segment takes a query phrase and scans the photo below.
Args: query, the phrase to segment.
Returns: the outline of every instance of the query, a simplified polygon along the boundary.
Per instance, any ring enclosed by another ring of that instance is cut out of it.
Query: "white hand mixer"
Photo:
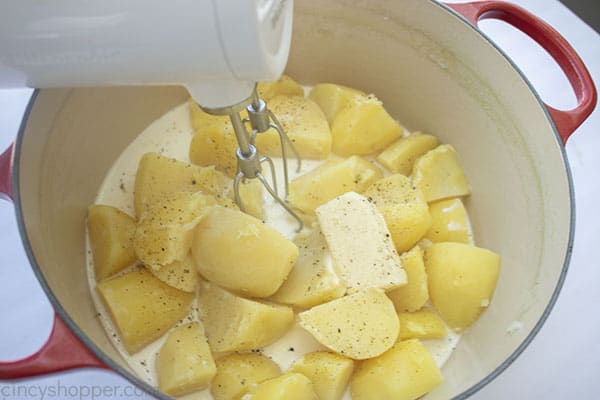
[[[294,217],[302,228],[302,220],[278,194],[273,163],[270,158],[260,155],[254,146],[255,136],[272,128],[278,132],[281,142],[286,196],[288,184],[286,145],[292,150],[300,163],[298,153],[274,115],[257,95],[255,82],[275,80],[280,77],[286,65],[291,41],[293,0],[91,0],[54,0],[50,2],[35,0],[21,0],[2,4],[0,10],[0,87],[33,87],[38,88],[115,85],[183,85],[204,111],[216,115],[229,115],[239,146],[237,150],[238,171],[234,181],[234,196],[240,209],[245,210],[239,192],[240,182],[245,179],[259,179],[270,195]],[[262,172],[263,162],[269,165],[274,184],[269,184]],[[246,108],[249,119],[244,122],[239,115]],[[245,122],[249,123],[252,132],[247,131]]]

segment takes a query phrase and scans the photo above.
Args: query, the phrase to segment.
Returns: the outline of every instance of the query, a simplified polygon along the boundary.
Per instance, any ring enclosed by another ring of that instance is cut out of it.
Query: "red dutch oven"
[[[466,398],[484,386],[510,365],[536,335],[551,310],[565,278],[573,240],[574,207],[572,183],[563,145],[596,106],[596,92],[591,77],[575,51],[555,30],[529,12],[505,2],[493,1],[445,5],[429,0],[331,0],[296,0],[293,43],[287,73],[304,84],[329,81],[353,86],[378,95],[391,113],[409,128],[433,133],[457,148],[473,190],[467,205],[478,244],[502,254],[502,268],[492,305],[465,334],[443,370],[446,382],[427,395],[427,399]],[[0,379],[14,379],[82,367],[110,368],[156,397],[168,398],[135,376],[112,345],[96,317],[85,272],[85,215],[105,174],[127,144],[152,121],[187,98],[186,91],[173,87],[39,89],[32,97],[15,144],[0,156],[0,193],[14,202],[20,233],[33,270],[57,312],[49,340],[37,353],[18,361],[0,363]],[[561,111],[546,105],[511,61],[475,27],[478,21],[489,18],[503,20],[533,38],[557,61],[574,89],[578,104],[573,110]]]

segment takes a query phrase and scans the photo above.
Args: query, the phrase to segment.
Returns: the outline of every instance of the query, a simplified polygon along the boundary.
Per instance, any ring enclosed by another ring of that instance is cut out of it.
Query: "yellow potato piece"
[[[275,301],[306,309],[343,296],[346,290],[346,284],[337,274],[333,268],[331,260],[326,254],[327,245],[323,234],[319,228],[299,233],[293,241],[299,249],[298,260],[283,284],[271,298]]]
[[[136,174],[134,194],[134,204],[138,220],[157,202],[167,195],[177,192],[196,192],[201,191],[219,198],[224,196],[229,185],[229,181],[226,176],[211,166],[205,168],[192,165],[175,159],[162,156],[156,153],[145,153],[140,160]]]
[[[419,132],[415,132],[410,135],[399,139],[393,143],[377,156],[377,161],[380,163],[392,173],[399,173],[407,176],[411,174],[414,163],[417,159],[430,150],[438,146],[438,140],[434,135],[423,134]]]
[[[202,325],[196,322],[176,327],[170,334],[157,355],[156,368],[160,390],[172,396],[179,396],[207,388],[217,371]]]
[[[309,379],[302,374],[294,373],[288,373],[279,377],[267,380],[257,386],[241,397],[241,400],[320,400],[314,390],[313,385]]]
[[[237,164],[236,151],[238,146],[233,129],[231,124],[207,124],[196,129],[190,145],[189,154],[190,161],[194,164],[202,166],[214,166],[215,168],[231,178],[235,177],[237,170]]]
[[[454,148],[450,145],[441,145],[426,153],[417,160],[413,166],[412,177],[414,184],[421,189],[427,202],[431,202],[448,198],[465,196],[470,194],[470,188],[456,152]]]
[[[390,348],[396,341],[399,329],[398,319],[392,303],[382,290],[369,288],[312,308],[298,314],[301,326],[310,333],[323,345],[339,354],[357,360],[361,360],[378,356]]]
[[[403,340],[415,338],[422,339],[436,339],[443,338],[446,334],[446,329],[444,324],[440,317],[436,313],[429,311],[419,311],[415,312],[398,313],[398,318],[400,323],[399,340]]]
[[[235,295],[213,284],[205,283],[200,286],[198,300],[199,314],[205,328],[210,346],[213,352],[243,351],[256,349],[272,343],[283,335],[292,325],[294,318],[294,314],[291,308],[277,304],[246,299]]]
[[[263,187],[259,180],[254,179],[250,179],[243,182],[241,182],[239,187],[240,195],[246,213],[261,220],[264,219],[263,198]],[[233,199],[234,196],[232,188],[230,195]]]
[[[419,246],[415,246],[413,249],[401,255],[402,264],[407,276],[408,283],[405,285],[387,292],[388,297],[392,300],[397,311],[402,312],[406,311],[411,312],[419,310],[429,299],[428,284],[427,276],[423,260],[423,251]]]
[[[176,261],[182,261],[188,254],[192,245],[193,231],[196,225],[209,210],[217,204],[213,196],[198,193],[178,192],[164,197],[153,205],[143,216],[139,222],[135,232],[134,241],[134,248],[137,256],[147,267],[157,270]]]
[[[100,281],[118,272],[134,263],[137,259],[133,245],[133,239],[136,227],[134,219],[125,213],[115,207],[104,205],[93,205],[88,208],[87,226],[94,263],[95,277],[96,281]]]
[[[414,400],[429,392],[443,381],[442,375],[431,355],[418,339],[412,339],[397,343],[389,350],[381,356],[359,363],[351,380],[351,392],[353,400],[380,400],[384,399],[405,400]]]
[[[431,217],[429,213],[428,206],[421,191],[415,187],[409,178],[400,174],[396,174],[377,181],[364,192],[364,196],[368,198],[380,211],[383,215],[397,250],[399,254],[410,249],[423,237],[431,225]]]
[[[133,271],[99,283],[96,288],[108,310],[120,334],[121,339],[127,351],[132,354],[137,352],[147,345],[160,337],[188,313],[194,294],[178,290],[162,282],[145,269],[141,268]]]
[[[197,132],[202,129],[208,126],[213,125],[222,128],[227,125],[231,126],[229,115],[221,116],[209,114],[203,111],[195,101],[190,97],[188,101],[190,121],[195,132]]]
[[[489,304],[496,286],[500,264],[500,257],[489,250],[460,243],[447,243],[436,243],[426,249],[424,258],[428,279],[430,297],[433,305],[447,324],[456,331],[462,331],[476,321],[481,313]]]
[[[324,159],[328,157],[331,151],[332,140],[329,126],[323,113],[316,103],[309,99],[299,96],[278,96],[271,99],[268,103],[268,107],[274,114],[301,157],[305,159]],[[281,157],[281,143],[279,135],[273,128],[258,134],[255,143],[260,153],[268,156]],[[286,154],[292,166],[295,162],[291,150],[288,146]]]
[[[276,292],[288,276],[298,257],[298,249],[295,244],[274,229],[255,218],[242,212],[215,206],[203,219],[195,230],[192,247],[192,253],[199,273],[206,279],[230,290],[253,297],[268,297]]]
[[[429,209],[432,220],[432,225],[424,237],[432,242],[457,242],[469,244],[473,244],[473,240],[471,228],[468,215],[461,198],[456,198],[438,201],[429,204]]]
[[[254,353],[243,353],[239,354],[230,354],[216,360],[217,373],[212,382],[211,387],[211,393],[215,400],[238,400],[242,395],[262,382],[268,379],[274,378],[282,374],[279,367],[275,362],[263,355]]]
[[[182,261],[175,261],[167,265],[162,266],[156,270],[149,267],[149,271],[157,278],[171,286],[180,290],[188,292],[195,292],[199,282],[199,278],[193,258],[189,253]]]
[[[332,151],[341,156],[362,155],[371,154],[382,150],[397,139],[402,136],[403,131],[399,124],[387,112],[380,101],[372,95],[356,97],[353,101],[348,103],[336,116],[331,128],[331,133],[333,141]]]
[[[345,193],[352,191],[360,193],[376,181],[383,177],[382,171],[370,162],[359,156],[352,156],[346,159],[331,159],[313,170],[295,179],[290,183],[289,192],[287,199],[292,206],[308,214],[314,213],[317,207]]]
[[[257,85],[257,95],[266,102],[270,101],[274,97],[283,95],[286,96],[304,96],[304,89],[298,83],[288,76],[282,75],[279,80],[270,82],[259,82]]]
[[[351,359],[332,353],[320,351],[306,354],[301,358],[295,361],[290,368],[288,372],[293,372],[300,373],[310,379],[314,386],[315,391],[318,396],[319,400],[340,400],[349,382],[353,371],[354,363]]]
[[[328,83],[322,83],[314,86],[309,93],[309,98],[316,102],[322,110],[325,115],[330,126],[332,126],[334,120],[338,113],[349,103],[355,101],[358,96],[366,96],[366,94],[359,90],[340,85]]]

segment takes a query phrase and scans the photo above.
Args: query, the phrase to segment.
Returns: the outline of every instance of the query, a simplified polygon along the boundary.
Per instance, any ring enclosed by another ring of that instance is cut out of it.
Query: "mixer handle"
[[[582,124],[595,108],[597,101],[597,92],[589,72],[578,54],[562,35],[543,20],[518,6],[507,2],[493,0],[467,3],[445,4],[450,8],[457,12],[474,25],[484,19],[499,19],[511,25],[527,35],[545,49],[561,68],[567,77],[574,90],[578,103],[576,107],[570,110],[558,110],[544,103],[564,144],[575,130]]]
[[[83,367],[92,367],[107,368],[105,364],[93,355],[72,332],[55,312],[52,330],[45,344],[35,353],[25,358],[16,361],[0,362],[0,379],[3,380],[23,378]],[[14,153],[14,143],[0,155],[0,199],[13,200],[12,169],[12,164]]]

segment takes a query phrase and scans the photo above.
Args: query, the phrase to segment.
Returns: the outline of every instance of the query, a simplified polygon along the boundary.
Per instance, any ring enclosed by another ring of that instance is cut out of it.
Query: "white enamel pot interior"
[[[566,272],[572,238],[574,212],[570,176],[561,141],[546,108],[511,62],[489,41],[462,18],[437,2],[419,0],[337,1],[296,0],[292,50],[287,73],[304,84],[333,81],[377,94],[391,114],[409,129],[430,132],[457,149],[473,190],[467,202],[477,243],[502,255],[501,273],[492,303],[482,317],[465,333],[444,370],[445,382],[425,397],[429,399],[465,398],[485,384],[510,364],[537,332],[554,303]],[[86,278],[84,237],[86,209],[94,200],[101,181],[121,152],[149,123],[174,106],[185,101],[187,94],[181,88],[141,87],[40,90],[33,98],[17,141],[13,169],[15,201],[23,239],[35,271],[58,313],[84,344],[108,366],[156,396],[164,396],[135,377],[110,342],[97,319]]]

